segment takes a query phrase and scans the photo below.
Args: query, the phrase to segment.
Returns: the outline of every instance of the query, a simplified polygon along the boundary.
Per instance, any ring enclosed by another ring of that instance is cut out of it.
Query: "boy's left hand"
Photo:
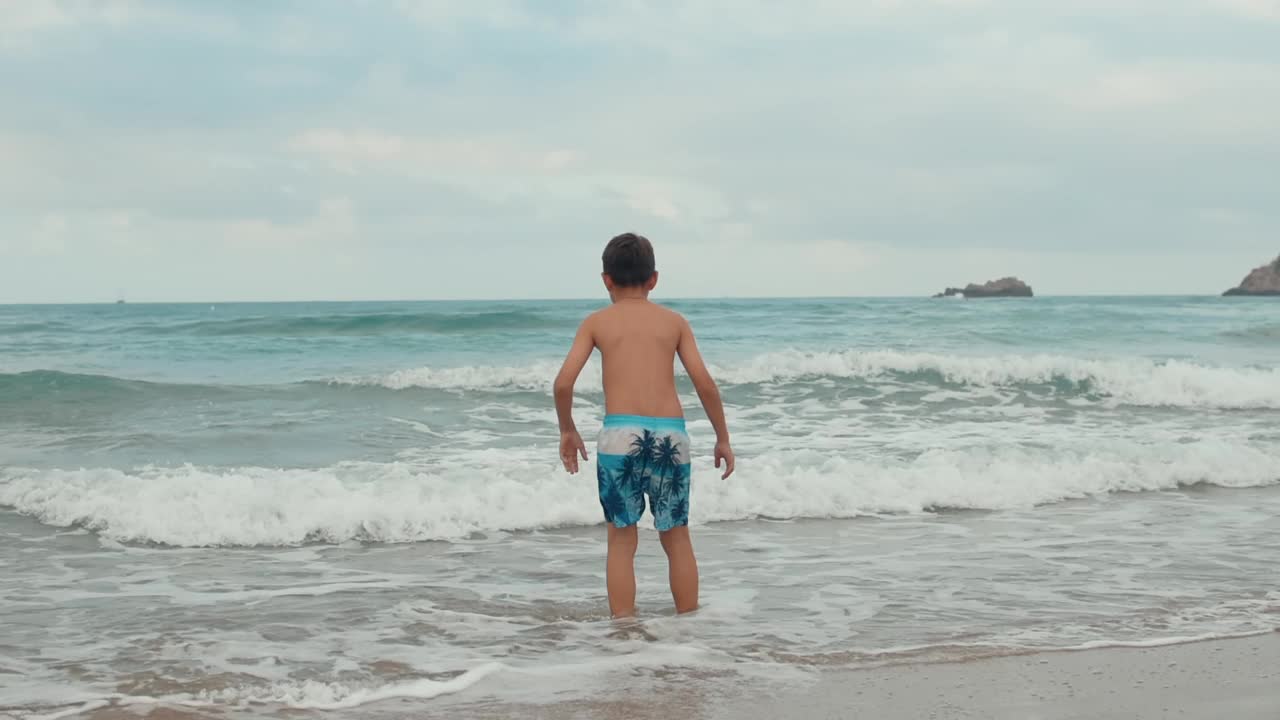
[[[588,455],[580,434],[576,431],[561,433],[560,446],[560,456],[565,469],[572,474],[576,474],[579,469],[578,455],[584,461],[588,459]]]

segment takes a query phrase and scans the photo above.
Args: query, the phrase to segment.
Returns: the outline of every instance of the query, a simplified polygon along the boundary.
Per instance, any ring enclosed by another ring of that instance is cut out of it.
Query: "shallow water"
[[[143,696],[197,708],[209,703],[248,711],[362,705],[361,692],[429,696],[444,682],[470,672],[482,676],[457,699],[472,703],[486,698],[538,703],[590,699],[613,672],[661,678],[661,671],[698,672],[723,683],[799,682],[818,669],[999,655],[1034,649],[1162,642],[1267,631],[1280,625],[1280,593],[1274,589],[1274,559],[1280,556],[1280,492],[1201,487],[1157,494],[1126,494],[1029,511],[963,512],[879,519],[722,522],[697,529],[705,607],[693,616],[673,617],[657,538],[647,531],[638,562],[642,616],[635,624],[615,624],[605,617],[600,528],[491,534],[466,541],[231,550],[142,548],[112,545],[86,533],[11,524],[5,541],[18,549],[1,582],[6,695],[31,708],[101,700],[128,704]]]
[[[787,301],[684,303],[723,388],[741,462],[736,477],[721,483],[705,455],[711,432],[691,395],[685,396],[696,453],[692,507],[705,607],[692,617],[671,616],[661,553],[649,529],[639,561],[641,620],[621,627],[605,617],[602,527],[591,474],[570,477],[557,470],[549,382],[584,303],[157,306],[0,309],[0,712],[34,717],[95,708],[166,706],[244,716],[394,713],[400,696],[468,713],[487,702],[573,703],[600,696],[613,676],[660,686],[672,673],[693,674],[689,692],[804,684],[819,669],[1253,633],[1280,628],[1274,563],[1280,552],[1280,368],[1280,304],[1212,299],[1037,299],[1031,302]],[[577,413],[583,429],[599,424],[602,403],[593,366],[582,381]]]

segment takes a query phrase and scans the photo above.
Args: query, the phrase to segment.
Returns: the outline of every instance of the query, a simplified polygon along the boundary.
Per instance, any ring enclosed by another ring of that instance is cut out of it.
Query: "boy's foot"
[[[633,617],[628,618],[615,619],[613,631],[608,634],[609,638],[615,640],[642,640],[655,642],[659,639],[648,631],[642,623]]]

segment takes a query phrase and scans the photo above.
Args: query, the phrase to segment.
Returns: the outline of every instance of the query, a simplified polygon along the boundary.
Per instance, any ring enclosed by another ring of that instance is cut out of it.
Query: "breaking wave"
[[[1280,368],[1216,367],[1180,361],[1155,361],[1143,359],[1084,359],[1049,355],[968,357],[955,355],[885,351],[812,353],[788,351],[762,354],[738,363],[712,368],[720,385],[728,387],[821,381],[906,386],[927,390],[966,388],[993,388],[1060,400],[1093,400],[1128,406],[1248,410],[1280,410]],[[491,392],[548,392],[559,365],[553,362],[541,361],[519,366],[421,367],[372,376],[300,381],[293,384],[269,386],[273,391],[312,393],[335,389],[428,390]],[[234,390],[260,392],[267,386],[241,386],[159,383],[96,375],[40,370],[0,375],[0,401],[48,401],[54,394],[82,401],[123,397],[164,400],[183,396],[215,394]],[[588,365],[578,385],[584,391],[600,390],[599,366],[594,361]]]
[[[506,453],[481,449],[445,467],[428,470],[405,463],[349,463],[321,469],[211,469],[192,466],[135,469],[0,470],[0,504],[53,526],[86,528],[116,541],[183,546],[281,546],[344,541],[407,542],[464,538],[474,533],[592,525],[602,516],[592,485],[547,463],[516,460]],[[1267,486],[1280,482],[1280,455],[1272,444],[1203,440],[1195,442],[1095,442],[1081,449],[979,448],[927,452],[902,460],[796,451],[771,452],[743,458],[733,481],[721,483],[706,462],[695,463],[692,505],[700,522],[757,518],[851,518],[865,515],[919,513],[945,509],[1015,509],[1120,492],[1158,491],[1199,484],[1233,487]]]
[[[722,385],[743,385],[822,380],[888,381],[926,385],[1043,389],[1062,397],[1095,397],[1135,406],[1240,409],[1280,409],[1280,369],[1214,367],[1179,361],[1155,361],[1143,359],[1082,359],[1051,355],[967,357],[954,355],[884,351],[808,353],[790,351],[761,354],[740,364],[713,368],[713,374]],[[514,367],[479,366],[401,370],[381,377],[341,380],[345,383],[377,385],[392,389],[425,388],[460,390],[548,390],[558,367],[551,362]],[[599,367],[589,364],[582,383],[599,387]]]

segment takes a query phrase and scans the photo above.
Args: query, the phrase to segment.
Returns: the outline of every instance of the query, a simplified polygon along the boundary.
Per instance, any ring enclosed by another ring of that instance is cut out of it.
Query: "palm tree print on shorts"
[[[607,428],[602,432],[597,454],[600,499],[606,520],[622,528],[639,522],[645,510],[646,498],[657,529],[663,531],[688,524],[690,480],[689,441],[686,433],[645,427]]]

